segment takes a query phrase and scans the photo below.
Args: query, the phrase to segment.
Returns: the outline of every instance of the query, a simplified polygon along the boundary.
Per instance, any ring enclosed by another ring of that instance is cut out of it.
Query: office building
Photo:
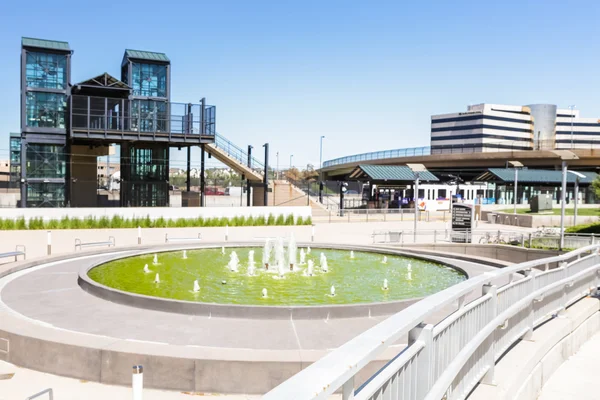
[[[454,153],[540,150],[571,149],[600,149],[600,120],[592,118],[581,118],[577,109],[559,109],[556,105],[540,104],[521,106],[485,104],[469,105],[466,112],[437,115],[431,117],[431,154]]]

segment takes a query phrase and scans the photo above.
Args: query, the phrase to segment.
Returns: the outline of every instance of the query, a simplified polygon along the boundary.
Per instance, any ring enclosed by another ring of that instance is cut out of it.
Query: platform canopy
[[[520,169],[518,171],[518,183],[542,184],[546,183],[552,185],[561,184],[562,180],[562,172],[558,170]],[[515,176],[515,168],[491,168],[473,180],[477,182],[505,182],[509,183],[514,182]],[[579,179],[579,184],[590,184],[595,180],[598,175],[594,172],[590,172],[572,171],[578,173],[567,173],[567,183],[575,183],[578,174],[583,175]]]
[[[359,165],[349,174],[349,179],[354,180],[358,180],[369,181],[373,183],[383,182],[388,183],[411,183],[415,181],[416,176],[416,172],[408,166],[376,165]],[[420,181],[440,181],[435,175],[425,169],[424,171],[418,171]]]

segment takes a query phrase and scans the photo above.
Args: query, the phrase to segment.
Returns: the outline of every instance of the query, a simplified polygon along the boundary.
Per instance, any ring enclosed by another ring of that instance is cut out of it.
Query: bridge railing
[[[392,316],[348,342],[300,372],[265,395],[263,400],[302,400],[325,399],[341,388],[343,400],[358,400],[396,398],[415,400],[464,399],[477,383],[494,381],[494,364],[510,346],[521,338],[529,338],[536,326],[564,310],[568,306],[596,289],[600,283],[600,245],[592,245],[558,256],[522,263],[475,277],[428,297]],[[359,387],[355,377],[364,368],[407,334],[409,343],[397,356]],[[424,323],[445,310],[448,316],[435,325]],[[469,303],[464,300],[472,291],[480,291],[481,295]]]
[[[248,164],[248,157],[247,152],[239,147],[228,139],[216,132],[214,145],[218,148],[225,152],[230,157],[234,159],[242,165],[247,166]],[[255,158],[251,156],[251,163],[250,168],[260,173],[264,173],[264,164]]]

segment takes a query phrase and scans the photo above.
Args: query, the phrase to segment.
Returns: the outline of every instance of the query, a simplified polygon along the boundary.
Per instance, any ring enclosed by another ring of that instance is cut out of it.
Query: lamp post
[[[567,160],[574,160],[580,158],[571,151],[563,150],[554,150],[553,153],[559,157],[562,161],[562,174],[561,197],[561,207],[560,230],[560,235],[559,250],[562,250],[564,246],[564,228],[565,210],[566,192],[567,170]]]
[[[405,164],[413,171],[415,179],[414,192],[414,199],[415,215],[414,222],[413,239],[416,244],[417,232],[417,223],[419,216],[418,197],[418,188],[420,176],[420,172],[426,171],[425,165],[421,164]]]
[[[569,108],[571,111],[571,145],[571,149],[573,149],[573,123],[574,113],[573,111],[576,106],[574,105],[570,105]]]
[[[514,167],[514,188],[513,195],[514,209],[513,213],[517,215],[517,211],[518,183],[518,169],[523,167],[522,163],[518,161],[509,161],[508,163]]]
[[[290,167],[289,167],[291,170],[292,166],[292,160],[294,155],[292,155],[294,154],[290,155]]]
[[[279,152],[276,152],[276,178],[278,181],[279,177]]]
[[[320,147],[319,176],[319,202],[323,204],[322,192],[323,194],[323,189],[322,168],[322,157],[323,143],[323,139],[326,137],[322,135],[320,138]]]

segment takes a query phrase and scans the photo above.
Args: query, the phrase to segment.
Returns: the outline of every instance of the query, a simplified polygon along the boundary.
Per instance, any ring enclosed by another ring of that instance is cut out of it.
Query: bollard
[[[229,232],[228,225],[226,225],[225,230],[225,241],[228,241],[228,234]]]
[[[532,248],[532,234],[530,233],[529,232],[528,239],[529,248]]]
[[[47,255],[51,255],[52,240],[51,239],[51,231],[47,231]]]
[[[143,365],[137,365],[133,366],[132,385],[132,394],[133,392],[132,400],[143,400]]]
[[[311,230],[311,242],[314,242],[315,232],[315,225],[312,225]]]
[[[434,244],[437,243],[437,230],[434,230]]]
[[[142,237],[141,228],[142,227],[138,226],[138,245],[141,245],[142,241]]]

